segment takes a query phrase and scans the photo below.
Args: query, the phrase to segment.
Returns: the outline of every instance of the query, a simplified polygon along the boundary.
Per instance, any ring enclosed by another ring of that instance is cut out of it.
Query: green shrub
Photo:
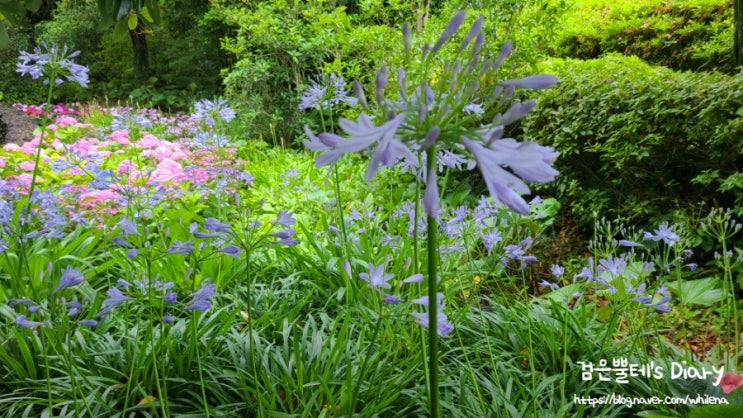
[[[567,60],[554,63],[544,72],[552,72],[561,77],[557,87],[544,92],[537,108],[521,125],[525,137],[551,145],[562,153],[556,164],[561,174],[557,182],[548,186],[584,225],[589,224],[595,211],[608,218],[641,221],[653,215],[669,214],[674,208],[700,203],[743,208],[743,183],[739,172],[743,158],[743,75],[728,76],[717,73],[682,73],[648,65],[637,58],[610,55],[601,59],[586,61]]]
[[[732,74],[736,71],[732,51],[733,13],[732,0],[697,0],[682,2],[655,0],[609,2],[605,0],[585,1],[570,14],[566,15],[566,20],[562,30],[556,41],[553,53],[558,56],[588,59],[596,58],[605,53],[614,52],[637,56],[649,62],[678,70],[715,69]]]

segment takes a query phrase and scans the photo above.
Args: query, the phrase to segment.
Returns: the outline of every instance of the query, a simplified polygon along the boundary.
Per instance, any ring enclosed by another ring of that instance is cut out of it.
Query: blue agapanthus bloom
[[[514,48],[510,42],[505,43],[495,61],[480,56],[484,40],[481,17],[475,21],[459,46],[457,58],[450,60],[437,56],[437,52],[450,40],[464,22],[465,12],[460,12],[451,20],[434,46],[426,45],[423,49],[423,74],[416,74],[418,85],[409,87],[404,68],[397,69],[397,101],[385,96],[389,70],[383,66],[377,72],[375,84],[376,108],[369,107],[359,82],[354,84],[354,92],[365,109],[355,122],[341,118],[338,124],[345,136],[329,132],[315,134],[306,129],[305,148],[322,153],[316,159],[316,166],[333,166],[343,154],[369,150],[371,156],[365,178],[370,181],[381,165],[390,166],[402,161],[409,166],[416,164],[429,149],[444,150],[456,155],[463,161],[474,160],[493,199],[522,214],[529,214],[529,207],[522,196],[531,192],[526,182],[541,183],[552,181],[558,173],[552,166],[558,154],[554,149],[531,142],[520,142],[503,136],[505,127],[519,121],[535,107],[536,101],[511,102],[517,89],[541,89],[555,85],[557,78],[551,75],[536,75],[498,82],[494,87],[483,88],[481,80],[497,71]],[[439,192],[434,169],[429,168],[425,174],[426,189],[423,199],[424,208],[429,217],[437,217]],[[473,127],[470,115],[490,113],[505,108],[486,125]],[[406,52],[410,54],[410,29],[406,26],[403,30]],[[448,165],[462,167],[459,160]],[[444,68],[443,72],[433,72],[432,68]],[[467,163],[467,169],[475,167]]]
[[[60,47],[53,45],[49,48],[46,43],[42,41],[40,45],[34,49],[32,53],[22,51],[18,59],[17,70],[21,75],[30,75],[34,80],[44,76],[53,77],[56,84],[60,84],[64,82],[63,77],[68,81],[79,83],[83,87],[87,87],[88,83],[88,68],[84,66],[74,63],[71,59],[77,57],[81,51],[75,51],[69,54],[67,46]],[[43,84],[48,84],[50,79],[45,79]]]
[[[84,278],[83,274],[77,269],[68,266],[63,272],[58,284],[52,293],[55,293],[65,288],[79,285],[83,282]]]
[[[214,126],[219,119],[227,123],[233,120],[237,116],[233,109],[229,107],[225,99],[217,99],[213,100],[203,99],[194,104],[194,112],[190,115],[193,120],[205,122],[208,126]]]

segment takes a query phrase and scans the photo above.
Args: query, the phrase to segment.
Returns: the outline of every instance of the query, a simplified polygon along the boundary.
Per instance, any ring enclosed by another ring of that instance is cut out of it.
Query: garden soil
[[[0,102],[0,147],[8,143],[20,144],[32,140],[34,136],[33,131],[38,125],[34,119],[22,111],[15,108],[8,104]]]

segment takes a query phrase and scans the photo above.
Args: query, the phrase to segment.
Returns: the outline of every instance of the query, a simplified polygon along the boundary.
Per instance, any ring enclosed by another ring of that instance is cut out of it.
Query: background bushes
[[[565,21],[551,51],[554,56],[588,59],[596,58],[605,53],[614,52],[637,56],[653,64],[680,70],[716,70],[731,73],[736,72],[732,50],[733,28],[733,0],[689,0],[684,2],[661,0],[639,0],[635,2],[611,2],[604,0],[583,1],[570,13],[565,14]]]
[[[561,174],[557,182],[547,186],[583,225],[588,225],[595,211],[610,219],[617,217],[625,220],[640,221],[670,213],[676,208],[705,204],[743,208],[743,182],[740,178],[743,150],[743,75],[728,76],[715,73],[681,73],[660,67],[653,67],[634,57],[611,55],[601,59],[586,61],[568,60],[555,62],[544,70],[556,73],[561,80],[556,87],[545,91],[534,114],[524,120],[521,126],[524,138],[550,144],[562,153],[556,164]]]

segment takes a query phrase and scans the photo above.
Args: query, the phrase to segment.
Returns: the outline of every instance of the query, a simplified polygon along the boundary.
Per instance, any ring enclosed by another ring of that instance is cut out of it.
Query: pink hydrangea
[[[137,165],[130,160],[127,159],[120,162],[117,168],[117,174],[121,176],[122,175],[130,172],[137,169]]]
[[[104,189],[102,190],[95,190],[84,193],[80,195],[80,205],[86,207],[96,207],[104,204],[109,203],[117,202],[121,197],[116,191],[109,189]]]
[[[8,152],[19,151],[21,150],[21,147],[16,144],[10,143],[3,145],[3,149]]]
[[[177,162],[169,158],[166,158],[160,162],[157,167],[152,173],[149,182],[157,182],[178,181],[183,174],[182,166]]]
[[[22,152],[28,155],[32,155],[36,154],[38,145],[40,141],[38,137],[36,137],[36,138],[30,141],[24,143],[20,148]]]
[[[19,164],[19,168],[24,171],[33,171],[35,168],[35,162],[33,161],[24,161]]]
[[[62,116],[56,119],[56,124],[59,126],[70,126],[75,125],[79,122],[76,119],[69,116]]]
[[[6,161],[4,157],[0,157],[0,168],[4,168],[6,165]]]
[[[122,145],[129,145],[132,143],[129,139],[129,131],[127,130],[118,130],[111,133],[110,136],[112,140]]]
[[[177,161],[179,160],[188,158],[188,154],[182,150],[181,151],[180,149],[176,151],[169,157],[173,160]]]
[[[83,138],[74,143],[71,147],[73,149],[80,151],[86,152],[86,153],[91,151],[94,150],[94,146],[91,143],[87,138]]]
[[[156,137],[154,135],[148,134],[138,141],[136,143],[137,146],[147,149],[155,148],[161,144],[161,141]]]
[[[202,184],[208,181],[210,176],[207,170],[203,167],[199,167],[191,166],[185,171],[184,176],[184,180],[190,182],[194,184]]]

